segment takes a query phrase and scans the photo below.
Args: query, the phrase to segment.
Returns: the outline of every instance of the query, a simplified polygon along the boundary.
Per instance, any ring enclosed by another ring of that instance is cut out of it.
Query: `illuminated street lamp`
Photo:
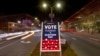
[[[50,14],[49,15],[51,19],[51,22],[53,22],[54,15],[53,11],[53,7],[55,7],[59,9],[60,7],[61,9],[61,3],[56,3],[56,6],[51,6],[50,9]],[[48,8],[47,3],[43,3],[42,6],[43,8],[47,8],[47,6]]]
[[[57,8],[61,8],[61,3],[57,3],[56,6]]]
[[[35,20],[38,20],[37,16],[36,18],[35,16]]]
[[[38,18],[39,17],[35,17],[35,21],[39,23],[40,22]]]
[[[30,24],[33,26],[34,24],[35,23]]]
[[[42,8],[47,8],[47,4],[45,3],[44,2],[42,6],[44,7]]]
[[[22,22],[18,20],[17,23],[21,24],[20,23]]]

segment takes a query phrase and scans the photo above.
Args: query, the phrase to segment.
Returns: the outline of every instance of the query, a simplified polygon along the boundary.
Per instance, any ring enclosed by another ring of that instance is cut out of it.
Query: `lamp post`
[[[51,11],[49,15],[50,19],[51,17],[51,22],[53,22],[53,18],[54,16],[53,11],[53,7],[50,7],[50,11]]]
[[[53,11],[53,7],[55,7],[55,6],[51,6],[50,9],[49,17],[50,17],[52,23],[53,21],[54,15]],[[61,3],[56,3],[56,9],[57,8],[61,8]],[[43,3],[42,6],[43,8],[47,8],[47,4],[45,3]]]

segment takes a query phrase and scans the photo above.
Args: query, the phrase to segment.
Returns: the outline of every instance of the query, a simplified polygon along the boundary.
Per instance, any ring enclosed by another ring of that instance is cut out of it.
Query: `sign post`
[[[42,29],[41,36],[42,34],[41,38],[40,51],[40,56],[46,56],[41,54],[43,53],[47,53],[46,54],[48,53],[48,55],[49,56],[50,53],[50,56],[53,52],[54,53],[58,52],[59,55],[58,56],[61,56],[61,49],[60,36],[59,27],[59,23],[44,23],[46,24],[42,23]],[[57,56],[56,54],[54,56],[56,55]]]

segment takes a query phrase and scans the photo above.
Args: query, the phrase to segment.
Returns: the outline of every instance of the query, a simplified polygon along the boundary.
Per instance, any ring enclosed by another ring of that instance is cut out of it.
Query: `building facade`
[[[33,26],[34,28],[35,23],[36,23],[40,23],[36,21],[35,18],[36,17],[31,16],[28,14],[17,14],[15,15],[10,15],[0,16],[0,31],[7,32],[20,31],[29,30],[27,29],[32,29]],[[37,25],[38,24],[36,24],[36,25]]]
[[[77,30],[78,31],[84,31],[92,33],[100,33],[100,0],[94,0],[92,1],[88,4],[82,8],[70,17],[65,21],[65,25],[66,24],[68,28],[72,28]]]

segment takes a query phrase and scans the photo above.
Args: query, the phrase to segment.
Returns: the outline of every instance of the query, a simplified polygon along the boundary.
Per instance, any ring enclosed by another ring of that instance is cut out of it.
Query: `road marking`
[[[98,39],[92,38],[88,38],[96,41],[100,41]]]
[[[77,40],[76,38],[72,38],[70,39]]]
[[[11,43],[2,47],[0,47],[0,49],[6,48],[7,47],[19,41],[19,40],[16,41]]]
[[[23,41],[25,40],[21,41],[21,43],[27,43],[28,44],[32,42],[30,41]]]

